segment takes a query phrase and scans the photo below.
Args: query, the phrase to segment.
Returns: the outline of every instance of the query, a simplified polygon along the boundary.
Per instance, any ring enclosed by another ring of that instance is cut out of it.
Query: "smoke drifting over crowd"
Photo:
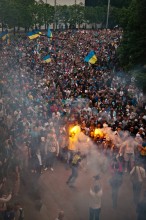
[[[15,202],[21,203],[30,219],[36,218],[45,220],[49,218],[53,220],[57,217],[58,208],[65,211],[65,219],[73,220],[88,219],[89,202],[91,198],[90,188],[99,182],[103,192],[103,200],[101,204],[101,219],[108,219],[110,213],[113,220],[131,219],[127,210],[132,210],[132,220],[136,219],[135,206],[133,201],[132,186],[130,179],[130,173],[136,163],[140,163],[141,172],[145,166],[145,146],[146,110],[142,92],[131,81],[130,77],[125,79],[122,69],[117,66],[116,50],[120,43],[122,36],[122,30],[115,30],[81,30],[57,32],[59,38],[50,41],[41,35],[39,39],[31,41],[27,38],[17,37],[9,45],[2,43],[2,49],[0,53],[0,92],[1,96],[0,103],[0,118],[1,122],[0,131],[1,146],[0,151],[0,183],[1,201],[7,198],[5,211],[8,211],[7,206],[11,201],[13,205],[12,210],[15,214]],[[93,48],[97,57],[97,65],[92,65],[83,61],[85,57]],[[42,63],[40,59],[46,55],[50,50],[51,63]],[[74,177],[74,188],[69,186],[70,174]],[[29,204],[33,211],[28,209]],[[128,197],[126,202],[125,195]],[[58,40],[63,38],[67,40]]]

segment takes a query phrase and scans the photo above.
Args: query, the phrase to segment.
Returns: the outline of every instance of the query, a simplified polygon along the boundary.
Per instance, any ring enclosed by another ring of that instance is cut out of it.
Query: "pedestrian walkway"
[[[48,211],[49,219],[53,219],[56,215],[57,210],[64,210],[65,214],[65,220],[88,220],[88,210],[89,188],[92,181],[93,174],[89,173],[86,173],[81,170],[78,178],[76,182],[76,188],[71,188],[66,185],[66,180],[71,170],[65,170],[63,165],[58,162],[55,169],[54,173],[48,171],[43,174],[40,179],[40,185],[43,203],[46,211],[42,210],[41,211],[42,216],[47,213],[43,213]],[[110,219],[115,220],[136,220],[136,208],[133,202],[132,193],[132,188],[129,176],[128,174],[125,174],[123,178],[123,183],[119,191],[118,206],[116,210],[112,208],[111,192],[111,188],[108,182],[109,178],[108,173],[106,173],[101,176],[101,180],[103,189],[103,197],[101,213],[100,220],[108,220],[110,215]],[[42,218],[43,220],[48,220],[46,219]]]

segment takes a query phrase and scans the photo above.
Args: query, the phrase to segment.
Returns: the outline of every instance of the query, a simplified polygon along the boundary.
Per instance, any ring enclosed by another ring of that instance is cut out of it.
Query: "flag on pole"
[[[86,57],[85,57],[84,61],[87,62],[92,63],[90,64],[95,64],[97,60],[97,58],[94,51],[90,51]]]
[[[8,31],[8,30],[5,31],[0,34],[0,39],[4,40],[8,39],[9,36]]]
[[[53,36],[51,31],[50,28],[48,28],[47,37],[51,39],[52,39]]]
[[[28,31],[27,35],[30,40],[38,38],[42,33],[38,30],[33,30],[35,31],[29,32]]]
[[[5,43],[9,45],[10,43],[10,36],[8,32],[8,30],[5,31],[0,34],[0,39],[2,39],[2,40],[7,42]]]
[[[46,63],[52,62],[51,61],[51,56],[49,54],[47,55],[43,58],[43,62]]]
[[[8,34],[6,38],[6,41],[7,45],[10,45],[11,41],[10,40],[10,35]]]

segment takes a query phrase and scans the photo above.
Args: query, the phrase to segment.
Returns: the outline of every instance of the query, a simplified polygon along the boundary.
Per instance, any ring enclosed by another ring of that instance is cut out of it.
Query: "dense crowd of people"
[[[9,44],[1,41],[0,60],[0,118],[1,122],[0,131],[1,135],[0,150],[0,206],[1,220],[14,219],[13,215],[17,212],[8,205],[12,198],[16,198],[19,194],[23,178],[28,172],[32,175],[39,174],[48,169],[54,170],[54,164],[56,157],[68,164],[70,164],[74,155],[78,150],[75,143],[73,134],[70,134],[70,129],[74,126],[79,126],[82,133],[89,137],[99,151],[110,159],[111,167],[114,176],[110,181],[113,191],[113,206],[116,207],[115,174],[121,174],[121,177],[124,172],[134,173],[134,171],[130,172],[135,166],[140,167],[144,179],[145,175],[142,167],[146,168],[146,105],[142,91],[135,86],[134,79],[126,75],[118,65],[117,52],[118,47],[122,38],[122,30],[118,29],[110,30],[98,30],[69,30],[53,33],[52,39],[42,36],[34,40],[30,40],[24,36],[17,36],[11,40]],[[84,59],[90,50],[94,50],[97,57],[97,62],[93,65],[84,62]],[[48,54],[51,56],[51,62],[47,63],[43,62],[43,57]],[[5,217],[8,213],[14,212],[11,218]],[[21,209],[21,205],[16,203],[16,210]],[[135,200],[139,197],[136,193]],[[123,140],[128,142],[122,144]]]

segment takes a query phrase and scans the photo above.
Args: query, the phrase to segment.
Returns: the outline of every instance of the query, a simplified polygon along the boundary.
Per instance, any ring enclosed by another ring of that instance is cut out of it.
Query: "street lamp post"
[[[110,0],[108,0],[107,15],[106,26],[106,30],[108,27],[109,20],[109,16],[110,4]]]
[[[56,10],[57,0],[54,0],[54,11],[55,9],[54,16],[54,30],[56,30]]]
[[[77,4],[77,1],[75,0],[75,12],[77,17],[77,6],[76,8]],[[75,30],[76,28],[76,20],[75,22]]]

